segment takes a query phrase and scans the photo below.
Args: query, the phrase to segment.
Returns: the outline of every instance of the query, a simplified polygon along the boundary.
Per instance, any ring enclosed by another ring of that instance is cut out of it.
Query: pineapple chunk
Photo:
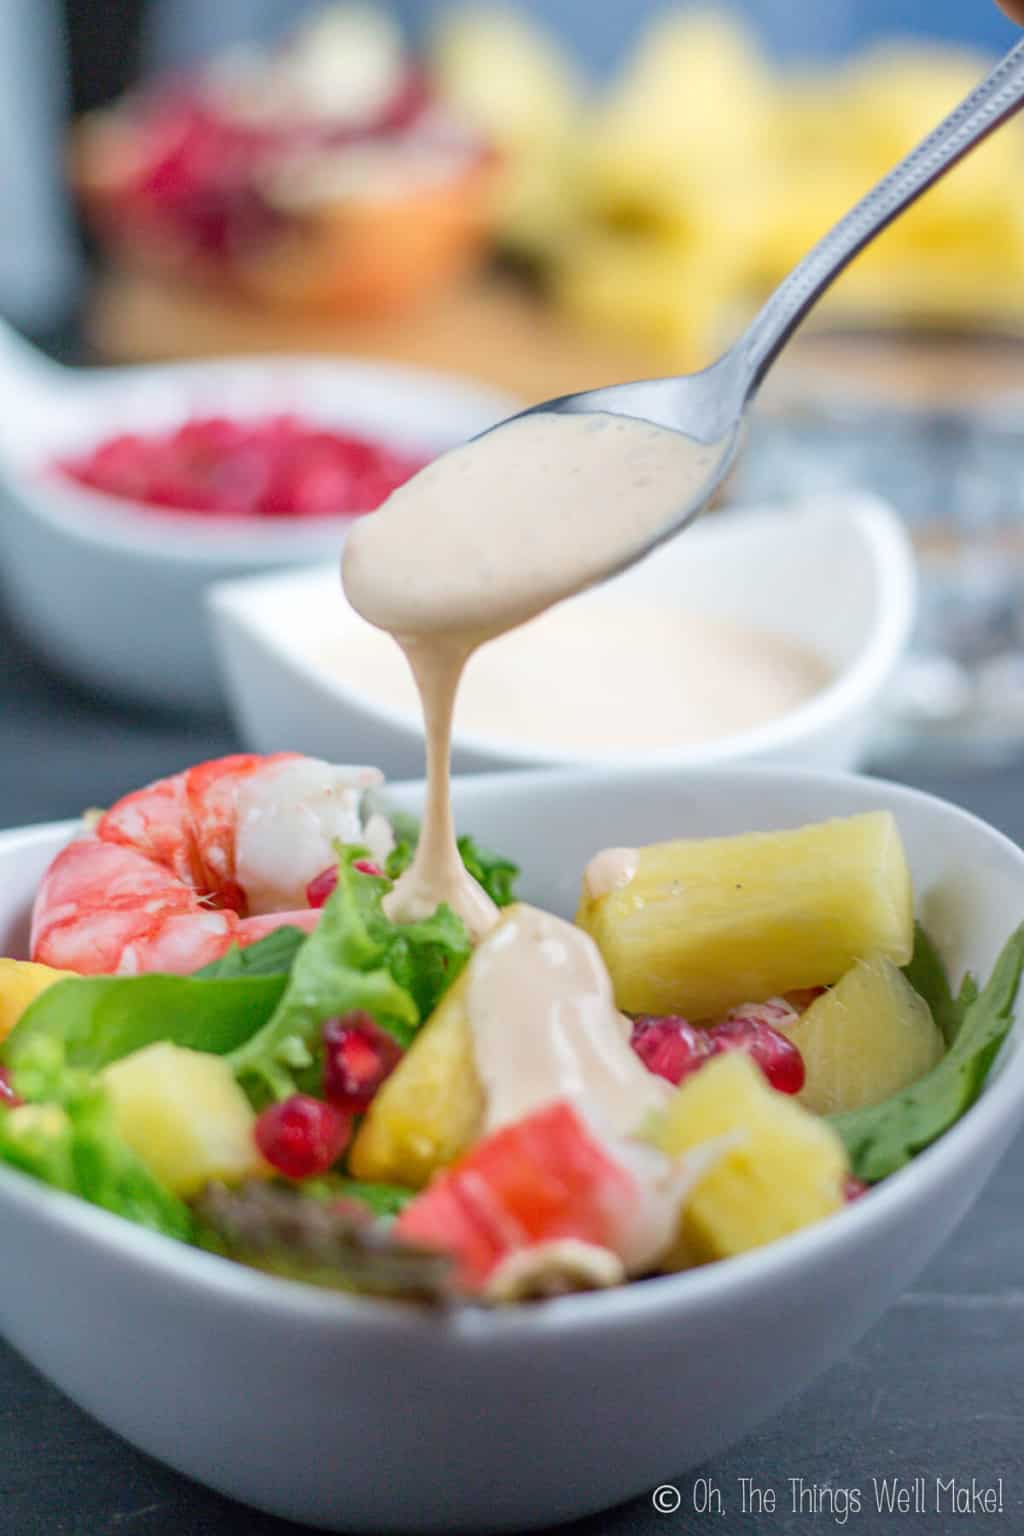
[[[635,873],[628,883],[596,895],[585,886],[577,920],[597,942],[611,974],[619,1007],[630,1013],[680,1013],[695,1019],[715,1017],[743,1002],[837,981],[859,958],[878,953],[901,965],[909,961],[914,943],[911,881],[896,823],[890,813],[871,813],[788,831],[657,844],[638,850]]]
[[[944,1053],[944,1042],[928,1007],[897,967],[881,956],[857,963],[831,990],[816,1000],[798,1020],[782,1030],[802,1052],[807,1078],[798,1099],[809,1109],[821,1115],[840,1113],[881,1102],[932,1070]]]
[[[270,1173],[254,1142],[254,1114],[225,1059],[161,1041],[125,1057],[105,1069],[100,1076],[110,1098],[118,1133],[163,1185],[173,1193],[187,1198],[213,1179],[233,1182]]]
[[[477,1138],[484,1114],[484,1095],[476,1071],[471,1027],[464,1001],[468,979],[468,967],[448,991],[399,1064],[372,1101],[354,1143],[348,1164],[356,1178],[375,1182],[393,1182],[417,1188],[423,1186],[435,1171],[451,1162]]]
[[[10,1034],[22,1015],[37,996],[56,982],[77,974],[33,962],[2,958],[0,962],[0,1043]]]
[[[658,1145],[674,1157],[715,1138],[734,1135],[736,1141],[697,1183],[683,1209],[678,1246],[666,1267],[725,1258],[772,1241],[824,1217],[841,1207],[848,1162],[843,1143],[831,1127],[767,1084],[757,1066],[742,1052],[730,1052],[712,1060],[686,1080],[674,1096],[659,1133]]]

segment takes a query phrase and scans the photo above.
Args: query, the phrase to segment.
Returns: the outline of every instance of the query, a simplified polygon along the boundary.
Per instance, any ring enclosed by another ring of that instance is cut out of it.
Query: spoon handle
[[[863,247],[972,149],[1024,105],[1024,41],[1009,52],[982,83],[831,229],[779,285],[738,343],[749,399],[803,317]]]

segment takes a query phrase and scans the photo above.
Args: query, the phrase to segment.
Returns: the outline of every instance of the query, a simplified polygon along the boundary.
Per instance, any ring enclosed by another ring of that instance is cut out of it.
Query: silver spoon
[[[650,421],[720,450],[701,490],[649,544],[630,557],[629,564],[686,527],[708,503],[728,472],[739,445],[745,414],[768,371],[810,309],[858,253],[971,150],[1024,106],[1024,41],[1010,51],[984,81],[830,230],[775,290],[743,335],[717,362],[697,374],[635,382],[581,392],[535,406],[526,414],[607,412]]]

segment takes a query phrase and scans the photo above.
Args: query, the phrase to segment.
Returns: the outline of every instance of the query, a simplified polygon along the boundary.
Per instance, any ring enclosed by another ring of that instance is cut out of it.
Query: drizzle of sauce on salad
[[[639,854],[636,848],[616,847],[603,850],[593,857],[587,866],[584,875],[584,885],[589,898],[596,901],[616,890],[623,889],[630,883],[637,871]]]
[[[350,603],[368,622],[392,634],[408,658],[421,697],[426,731],[428,788],[422,836],[413,863],[388,897],[387,913],[394,921],[414,921],[446,900],[477,939],[496,924],[497,911],[464,869],[457,853],[449,799],[449,757],[455,697],[466,661],[477,648],[614,572],[650,541],[705,482],[718,451],[645,421],[602,413],[571,415],[540,413],[515,419],[439,459],[393,494],[379,511],[350,532],[343,558],[343,583]]]
[[[703,1171],[722,1153],[720,1141],[683,1160],[671,1159],[641,1139],[645,1123],[667,1107],[675,1090],[665,1079],[648,1070],[630,1044],[631,1023],[615,1006],[611,980],[598,948],[587,933],[575,925],[529,905],[517,904],[503,913],[500,923],[479,946],[471,966],[465,1002],[473,1041],[474,1062],[485,1100],[483,1135],[520,1122],[556,1098],[570,1101],[593,1135],[635,1179],[636,1198],[627,1228],[619,1234],[618,1250],[626,1273],[639,1273],[652,1264],[671,1242],[683,1197]],[[600,1249],[565,1254],[556,1243],[533,1255],[534,1265],[556,1270],[567,1261],[593,1285],[607,1284],[607,1255]]]
[[[478,953],[470,974],[466,1003],[473,1034],[476,1069],[486,1098],[485,1129],[487,1133],[520,1119],[547,1101],[552,1081],[559,1082],[561,1095],[594,1114],[606,1129],[623,1136],[635,1132],[648,1113],[664,1108],[672,1092],[670,1084],[647,1069],[630,1045],[631,1023],[616,1009],[609,974],[595,943],[581,928],[531,906],[519,905],[511,909]]]

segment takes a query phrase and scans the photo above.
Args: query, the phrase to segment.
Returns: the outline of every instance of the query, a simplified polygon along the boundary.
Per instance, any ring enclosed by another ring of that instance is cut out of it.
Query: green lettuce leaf
[[[385,862],[385,872],[391,880],[396,880],[409,867],[414,857],[420,834],[420,822],[413,816],[402,811],[388,814],[396,844]]]
[[[846,1144],[855,1176],[869,1183],[877,1182],[906,1164],[915,1155],[937,1139],[968,1110],[980,1094],[992,1064],[1010,1028],[1024,961],[1024,925],[1020,926],[1005,944],[987,985],[980,992],[969,977],[954,1000],[946,982],[945,999],[937,988],[933,961],[917,965],[918,986],[928,986],[947,1018],[942,1030],[954,1029],[952,1042],[945,1056],[927,1075],[882,1103],[831,1117],[831,1122]]]
[[[516,899],[514,887],[520,871],[516,864],[503,856],[478,845],[469,835],[458,838],[458,849],[466,869],[499,907],[507,906]],[[386,861],[386,872],[390,879],[397,879],[411,864],[419,839],[419,824],[415,818],[404,813],[396,813],[390,817],[397,844]]]
[[[186,1242],[193,1238],[193,1221],[187,1206],[166,1190],[117,1134],[110,1105],[100,1084],[87,1073],[67,1065],[60,1040],[40,1034],[24,1049],[17,1079],[18,1091],[29,1101],[22,1109],[0,1108],[0,1160],[45,1182],[154,1231]]]
[[[40,1036],[61,1043],[63,1060],[68,1066],[93,1072],[156,1041],[170,1041],[178,1046],[226,1055],[253,1034],[271,1017],[287,986],[288,974],[262,975],[258,971],[250,976],[236,974],[220,980],[152,974],[134,977],[79,977],[60,981],[42,993],[24,1013],[0,1053],[18,1083],[24,1054]]]
[[[31,1113],[16,1113],[5,1106],[0,1106],[0,1161],[34,1177],[42,1182],[69,1193],[78,1193],[71,1149],[72,1132],[70,1122],[59,1106],[46,1106],[46,1114],[40,1114],[36,1106]]]
[[[318,925],[296,955],[290,978],[276,1010],[263,1027],[228,1055],[236,1075],[258,1103],[267,1096],[281,1100],[311,1081],[318,1063],[321,1026],[326,1019],[355,1010],[365,1010],[405,1048],[469,958],[470,944],[464,924],[445,906],[421,923],[400,925],[391,924],[380,908],[390,881],[353,869],[355,860],[366,858],[366,850],[353,846],[340,850],[339,883],[323,908]]]
[[[430,1015],[469,957],[470,945],[465,926],[448,905],[443,905],[430,917],[413,924],[393,925],[377,910],[374,932],[385,947],[387,968],[398,984],[413,996],[420,1023]],[[408,1044],[411,1037],[399,1037],[401,1044]]]
[[[235,945],[217,960],[193,973],[196,979],[234,979],[240,977],[267,976],[283,976],[290,972],[295,956],[307,937],[306,931],[290,926],[282,926],[254,944],[244,948]]]
[[[166,1190],[116,1132],[109,1103],[99,1086],[93,1083],[90,1092],[68,1111],[72,1128],[71,1152],[78,1194],[92,1203],[149,1229],[183,1241],[192,1240],[193,1222],[187,1206]]]
[[[462,836],[457,841],[458,849],[467,870],[478,882],[498,907],[506,907],[516,900],[514,886],[520,872],[519,866],[503,856],[480,846],[469,836]]]

